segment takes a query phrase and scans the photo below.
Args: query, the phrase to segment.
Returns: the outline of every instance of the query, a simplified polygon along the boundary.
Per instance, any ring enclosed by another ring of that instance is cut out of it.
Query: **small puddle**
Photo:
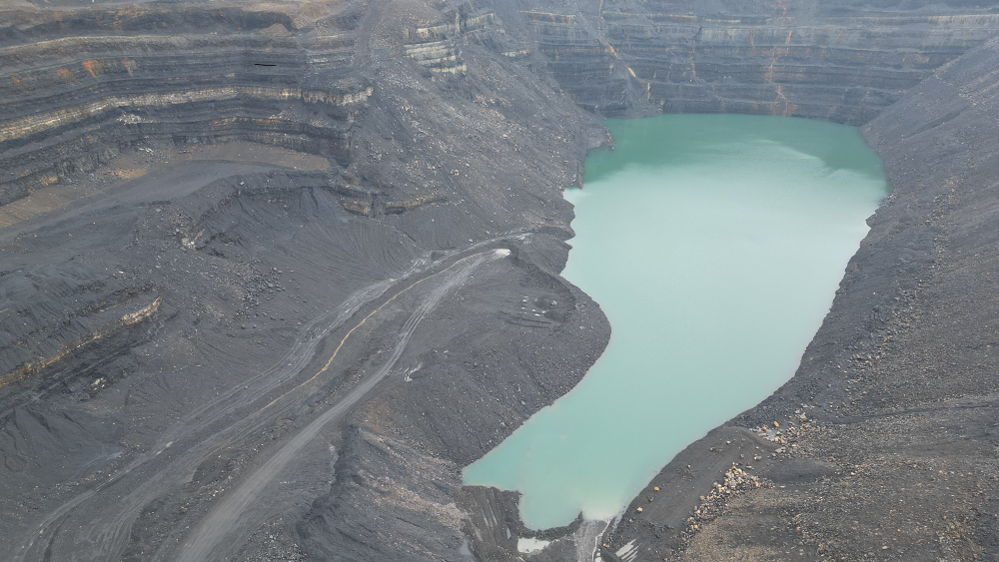
[[[592,296],[606,312],[614,331],[606,352],[574,390],[536,414],[494,450],[464,470],[465,483],[522,491],[521,516],[528,527],[538,529],[569,524],[581,511],[586,519],[604,519],[616,515],[677,452],[712,428],[760,402],[794,374],[804,350],[825,317],[846,266],[868,229],[865,222],[888,192],[881,161],[853,127],[793,118],[735,115],[667,115],[649,119],[605,122],[616,137],[616,150],[598,150],[588,156],[584,190],[567,190],[566,196],[576,207],[573,246],[564,276]]]

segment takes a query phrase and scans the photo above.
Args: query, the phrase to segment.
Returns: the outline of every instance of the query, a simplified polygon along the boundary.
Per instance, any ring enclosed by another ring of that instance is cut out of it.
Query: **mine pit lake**
[[[522,491],[520,510],[525,525],[537,529],[569,524],[581,511],[586,519],[607,519],[617,515],[675,454],[711,429],[761,401],[793,375],[805,349],[827,313],[848,262],[868,230],[866,220],[889,192],[881,161],[853,127],[794,118],[735,115],[666,115],[648,119],[604,122],[615,136],[615,150],[595,150],[587,157],[584,189],[567,189],[565,197],[575,205],[574,239],[564,276],[597,300],[610,320],[613,333],[607,350],[575,389],[535,415],[497,447],[464,471],[465,483]]]

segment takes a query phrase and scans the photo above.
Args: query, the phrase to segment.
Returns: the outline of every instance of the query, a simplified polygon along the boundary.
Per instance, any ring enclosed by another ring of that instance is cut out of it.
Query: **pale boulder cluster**
[[[743,468],[734,463],[731,468],[725,472],[725,478],[723,482],[715,482],[710,493],[705,496],[700,496],[701,503],[695,507],[691,516],[686,519],[687,526],[686,533],[691,534],[699,530],[700,526],[718,516],[725,502],[734,494],[747,490],[771,486],[770,482],[764,478],[753,475],[747,471],[754,468],[748,465]]]

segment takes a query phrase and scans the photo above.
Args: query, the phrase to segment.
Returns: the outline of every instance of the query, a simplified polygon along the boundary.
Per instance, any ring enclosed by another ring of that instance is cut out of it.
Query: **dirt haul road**
[[[239,542],[225,540],[241,531],[247,534],[261,524],[268,513],[259,508],[254,509],[253,505],[265,487],[274,482],[286,465],[329,424],[339,420],[358,402],[366,396],[392,371],[422,320],[451,292],[462,285],[471,273],[486,260],[509,256],[509,249],[495,249],[475,254],[461,259],[439,273],[423,278],[396,294],[362,320],[355,328],[359,327],[397,297],[423,283],[432,280],[435,284],[403,326],[397,343],[383,365],[360,383],[347,395],[303,429],[258,469],[250,475],[234,490],[230,492],[199,526],[193,537],[185,545],[178,559],[182,562],[195,562],[223,559],[227,549]],[[319,375],[332,365],[340,348],[339,346]],[[341,342],[342,347],[353,330]]]
[[[72,560],[108,559],[120,556],[128,541],[130,528],[146,504],[182,486],[199,465],[221,448],[253,436],[280,419],[291,416],[324,381],[324,376],[343,368],[348,345],[363,346],[361,329],[393,318],[400,311],[391,309],[405,297],[415,301],[415,309],[400,329],[398,341],[382,366],[362,380],[285,444],[214,507],[182,548],[179,560],[216,560],[242,541],[226,540],[240,535],[243,539],[274,512],[263,505],[253,505],[265,489],[274,483],[286,465],[326,427],[342,419],[352,407],[371,393],[393,368],[422,320],[450,293],[458,289],[473,271],[485,262],[509,256],[509,249],[479,250],[431,263],[419,261],[403,279],[380,281],[358,292],[337,308],[319,316],[303,328],[293,346],[277,364],[248,379],[245,385],[221,396],[177,421],[161,438],[159,445],[92,489],[81,493],[44,517],[14,560],[21,561],[45,560],[54,549],[73,552]],[[358,316],[359,320],[346,332],[324,366],[306,380],[286,389],[259,409],[248,410],[297,377],[302,378],[323,341]],[[118,509],[93,517],[86,507],[98,498],[117,497]],[[169,544],[153,557],[162,560],[179,559]]]

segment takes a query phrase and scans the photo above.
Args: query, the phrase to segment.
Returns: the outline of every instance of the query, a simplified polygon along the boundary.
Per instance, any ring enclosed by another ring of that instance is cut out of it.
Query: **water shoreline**
[[[578,385],[551,406],[538,412],[504,441],[464,471],[465,483],[523,491],[521,506],[524,521],[537,530],[566,523],[581,510],[587,520],[602,520],[617,514],[669,459],[711,428],[762,399],[792,376],[807,343],[825,316],[844,268],[867,229],[854,227],[873,212],[887,191],[881,162],[852,127],[792,118],[718,115],[667,115],[636,121],[606,121],[619,151],[590,153],[585,191],[565,192],[574,209],[572,249],[562,276],[598,301],[612,323],[612,342]],[[523,303],[525,314],[547,315],[543,303]],[[708,403],[699,399],[717,388],[728,389]]]

